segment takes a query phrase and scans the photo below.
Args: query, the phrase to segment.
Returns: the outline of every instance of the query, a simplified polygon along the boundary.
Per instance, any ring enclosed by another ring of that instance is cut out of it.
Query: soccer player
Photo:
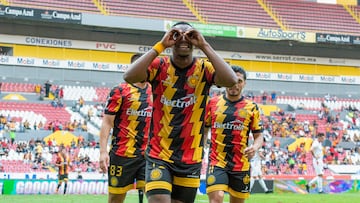
[[[316,138],[313,142],[310,149],[313,157],[313,165],[316,175],[311,181],[306,184],[306,189],[309,194],[310,192],[310,188],[315,182],[317,183],[318,193],[323,193],[323,176],[324,172],[323,155],[323,148],[322,144],[325,139],[325,134],[320,132],[321,133],[318,133]]]
[[[108,97],[108,101],[104,113],[103,121],[100,133],[100,167],[103,172],[108,172],[108,180],[109,190],[108,203],[123,203],[126,197],[126,193],[134,187],[134,182],[136,179],[136,186],[139,190],[139,202],[143,203],[143,191],[145,184],[145,160],[144,153],[147,143],[150,125],[150,120],[152,113],[152,104],[151,85],[146,82],[133,83],[135,84],[122,83],[112,89]],[[108,139],[112,129],[112,139],[110,153],[107,148]],[[131,57],[131,62],[133,62],[142,55],[136,54]]]
[[[191,25],[185,22],[178,22],[164,35],[161,41],[129,67],[123,76],[127,82],[132,83],[146,80],[151,83],[154,100],[152,122],[149,139],[149,143],[146,152],[146,183],[145,190],[149,203],[194,202],[200,182],[201,163],[203,155],[204,113],[210,87],[215,83],[220,86],[233,86],[238,79],[229,66],[214,50],[198,30],[194,29]],[[192,57],[194,45],[204,53],[208,60]],[[157,56],[168,47],[172,47],[172,56]]]
[[[264,189],[265,193],[272,193],[272,190],[269,190],[266,185],[262,175],[262,166],[261,161],[265,158],[263,154],[263,150],[261,149],[259,149],[255,154],[253,158],[252,158],[250,162],[251,166],[251,170],[250,189],[250,193],[252,189],[256,180],[258,180],[261,187]]]
[[[228,192],[230,196],[230,202],[235,203],[243,203],[250,195],[250,165],[249,160],[254,156],[256,151],[262,146],[264,138],[262,134],[263,128],[260,116],[260,110],[256,103],[241,96],[246,83],[246,73],[244,69],[238,66],[231,66],[238,78],[238,82],[234,86],[226,88],[226,93],[215,97],[211,98],[207,106],[206,121],[206,126],[211,128],[211,140],[208,169],[207,168],[206,182],[207,184],[206,189],[210,202],[218,203],[223,202],[225,192]],[[254,139],[252,146],[248,145],[250,132],[252,132]]]
[[[61,186],[64,181],[64,188],[63,192],[64,196],[66,194],[68,179],[68,175],[70,171],[71,163],[70,156],[69,156],[65,147],[61,147],[60,151],[56,160],[55,164],[58,168],[58,183],[56,191],[56,193],[58,193]]]

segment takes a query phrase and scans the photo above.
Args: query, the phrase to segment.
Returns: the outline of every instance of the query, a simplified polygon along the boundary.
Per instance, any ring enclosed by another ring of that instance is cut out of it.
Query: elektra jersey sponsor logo
[[[152,116],[152,110],[151,112],[152,108],[150,107],[140,110],[137,110],[130,108],[127,109],[126,114],[130,116],[135,116],[150,117]]]
[[[219,128],[227,130],[243,130],[244,127],[242,122],[238,120],[234,120],[236,121],[233,121],[225,123],[214,122],[213,127],[215,128]]]
[[[179,99],[173,100],[171,100],[167,99],[163,94],[160,100],[161,103],[167,106],[175,107],[180,108],[184,108],[194,104],[196,101],[196,96],[193,94],[191,94],[187,96]]]

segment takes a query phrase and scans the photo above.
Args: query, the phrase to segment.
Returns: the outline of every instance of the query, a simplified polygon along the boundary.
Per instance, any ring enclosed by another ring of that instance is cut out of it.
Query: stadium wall
[[[13,195],[26,194],[40,194],[44,195],[49,194],[54,194],[57,184],[57,173],[0,173],[0,190],[1,194]],[[107,194],[108,185],[107,182],[107,177],[100,173],[81,173],[82,179],[77,178],[78,173],[70,173],[69,175],[68,194]],[[272,177],[266,177],[266,185],[276,193],[293,193],[306,194],[305,185],[312,177],[307,176],[303,177],[297,176],[274,176]],[[327,193],[360,193],[360,181],[358,175],[351,176],[330,176],[325,178],[324,185],[324,191]],[[206,181],[203,179],[197,193],[201,194],[205,194],[206,190]],[[263,193],[262,189],[256,181],[253,192],[256,193]],[[316,188],[314,187],[311,189],[316,192]]]
[[[256,60],[246,60],[245,54],[241,53],[241,59],[230,58],[236,53],[230,54],[232,52],[224,52],[223,57],[232,64],[244,66],[247,71],[259,72],[282,73],[300,74],[319,75],[326,75],[335,76],[339,75],[360,76],[360,68],[356,66],[336,65],[340,63],[345,63],[345,59],[329,59],[328,63],[332,65],[317,64],[316,61],[322,62],[316,57],[311,57],[293,56],[292,59],[285,55],[281,56],[260,54],[255,54]],[[90,49],[63,48],[40,46],[33,46],[17,44],[12,45],[14,56],[23,57],[29,57],[52,60],[69,60],[103,62],[128,64],[133,53],[136,52],[145,52],[149,49],[142,45],[121,45],[113,43],[93,42],[87,42],[94,45],[87,45]],[[117,51],[118,50],[126,49],[129,48],[129,52]],[[98,50],[95,49],[112,49],[108,51]],[[77,42],[69,40],[69,45]],[[276,62],[275,58],[279,61],[283,60],[285,62]],[[3,46],[10,46],[7,44],[3,44]],[[298,60],[300,62],[290,62]],[[116,48],[122,46],[125,48]],[[290,61],[287,64],[286,60]],[[303,60],[306,63],[302,63]]]

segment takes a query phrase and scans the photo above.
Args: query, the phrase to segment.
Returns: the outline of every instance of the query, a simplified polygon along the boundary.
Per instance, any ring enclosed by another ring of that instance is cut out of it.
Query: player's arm
[[[254,143],[250,146],[246,148],[244,152],[246,156],[247,156],[249,160],[255,155],[256,151],[257,151],[262,147],[263,143],[263,138],[264,140],[262,133],[253,133],[254,141]]]
[[[130,65],[128,70],[124,73],[123,77],[126,82],[131,83],[146,81],[148,76],[147,73],[147,69],[155,58],[160,54],[167,48],[173,46],[176,42],[174,39],[173,35],[179,31],[173,27],[172,29],[165,33],[162,39],[153,46],[153,48],[143,55],[133,63]]]
[[[317,158],[314,152],[315,150],[315,143],[313,142],[310,149],[312,155],[316,160]]]
[[[265,160],[265,157],[262,151],[259,151],[259,155],[261,160]]]
[[[103,172],[107,172],[107,170],[109,163],[109,157],[107,149],[107,145],[111,129],[113,128],[114,118],[115,120],[115,115],[104,114],[102,125],[100,131],[100,143],[99,141],[100,149],[100,168]]]
[[[204,128],[204,133],[203,138],[204,146],[207,146],[207,142],[209,133],[211,128],[207,127]]]
[[[129,66],[128,70],[124,73],[123,77],[125,81],[132,84],[133,83],[144,81],[146,81],[148,76],[147,71],[147,69],[151,63],[158,55],[156,51],[152,50],[149,51],[143,55],[133,63]]]
[[[60,167],[62,164],[60,159],[58,157],[55,163],[55,166]]]

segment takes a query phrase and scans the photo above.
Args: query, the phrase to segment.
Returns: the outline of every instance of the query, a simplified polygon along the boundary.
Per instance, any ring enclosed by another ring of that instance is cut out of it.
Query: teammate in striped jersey
[[[150,119],[152,115],[152,104],[151,85],[145,82],[133,83],[135,84],[122,83],[112,89],[109,95],[107,104],[104,113],[103,121],[100,133],[100,167],[103,172],[108,172],[109,195],[108,200],[109,203],[120,203],[125,200],[127,191],[133,189],[134,185],[134,181],[136,181],[136,186],[139,190],[139,197],[140,203],[143,201],[143,191],[145,184],[145,160],[144,153],[147,143],[150,125]],[[112,129],[112,139],[110,152],[107,151],[107,146],[109,135]],[[136,54],[132,57],[131,62],[132,62],[142,55]]]
[[[223,202],[224,193],[228,192],[230,196],[230,202],[243,203],[250,194],[250,165],[249,161],[254,155],[257,150],[262,146],[263,140],[262,132],[263,128],[260,116],[260,110],[256,103],[241,96],[246,83],[246,73],[244,69],[238,66],[231,66],[238,78],[238,83],[230,88],[226,88],[226,93],[215,97],[211,98],[207,106],[206,117],[206,127],[211,128],[211,141],[209,159],[206,182],[207,186],[206,191],[211,202]],[[250,132],[254,135],[254,143],[249,147],[249,136]]]
[[[64,181],[64,188],[63,192],[64,196],[66,194],[68,179],[68,175],[70,171],[71,163],[70,157],[67,152],[65,147],[62,147],[58,153],[58,156],[56,160],[55,164],[58,168],[58,183],[56,191],[56,193],[58,193],[61,186]]]

